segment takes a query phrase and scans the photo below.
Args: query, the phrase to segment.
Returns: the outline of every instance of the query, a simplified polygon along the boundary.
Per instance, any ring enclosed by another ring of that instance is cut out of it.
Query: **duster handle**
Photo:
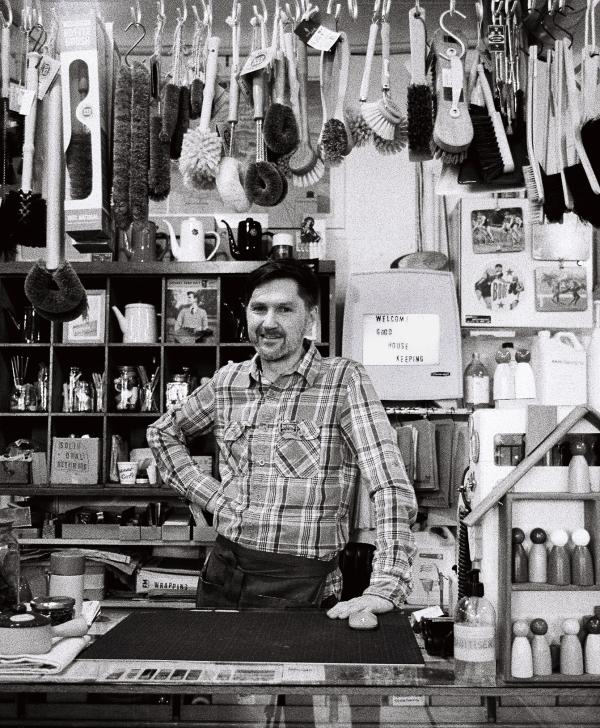
[[[203,93],[203,99],[201,115],[199,127],[202,132],[208,132],[212,113],[212,108],[214,97],[217,74],[218,54],[220,43],[220,38],[216,36],[211,36],[208,41],[207,48],[207,55],[205,77],[205,85]]]
[[[290,91],[290,100],[293,112],[299,125],[300,123],[299,84],[294,54],[294,45],[292,32],[284,32],[283,38],[287,63],[288,83]]]
[[[1,35],[1,47],[0,56],[1,74],[2,82],[0,95],[4,98],[8,98],[9,94],[10,72],[10,27],[3,25]]]
[[[362,79],[360,89],[360,101],[364,102],[368,99],[369,85],[371,71],[378,31],[378,23],[376,22],[370,25],[369,36]]]
[[[344,120],[344,109],[349,77],[350,57],[351,57],[349,41],[345,32],[341,32],[339,41],[336,46],[336,53],[341,52],[341,58],[338,82],[338,91],[336,105],[334,113],[334,117],[342,121]]]
[[[30,52],[27,56],[27,72],[26,87],[28,91],[32,91],[34,96],[30,111],[25,117],[24,128],[23,161],[22,181],[21,186],[22,191],[26,193],[31,191],[32,187],[33,171],[34,147],[37,112],[38,66],[39,61],[41,57],[39,53],[35,52]]]
[[[58,73],[51,86],[47,96],[47,128],[46,132],[48,149],[46,163],[49,182],[47,192],[46,221],[46,266],[48,270],[57,269],[64,259],[64,199],[65,177],[65,164],[63,144],[61,77]]]

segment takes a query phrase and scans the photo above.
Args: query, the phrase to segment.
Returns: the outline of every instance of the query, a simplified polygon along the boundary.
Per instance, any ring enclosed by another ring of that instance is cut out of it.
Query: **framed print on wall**
[[[100,290],[87,290],[88,313],[85,317],[83,315],[72,321],[63,323],[63,343],[104,343],[106,323],[106,291],[102,289]]]

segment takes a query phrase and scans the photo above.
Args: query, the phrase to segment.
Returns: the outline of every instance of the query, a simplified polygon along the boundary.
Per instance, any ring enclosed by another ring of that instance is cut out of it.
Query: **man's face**
[[[189,293],[187,294],[188,304],[194,305],[195,303],[195,297],[193,293]]]
[[[503,270],[502,266],[498,266],[498,264],[495,268],[495,274],[497,277],[501,277],[503,274]]]
[[[302,345],[304,337],[309,333],[316,318],[316,307],[309,309],[299,294],[296,282],[291,279],[279,279],[262,284],[254,290],[247,308],[247,323],[249,339],[256,349],[262,360],[294,363],[302,356],[303,350]]]

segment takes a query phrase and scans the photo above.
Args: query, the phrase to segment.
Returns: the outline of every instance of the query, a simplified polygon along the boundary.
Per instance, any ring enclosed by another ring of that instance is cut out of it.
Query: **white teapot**
[[[163,220],[169,230],[171,250],[175,259],[179,262],[197,262],[209,260],[214,256],[219,248],[221,239],[217,232],[209,231],[205,232],[203,223],[199,218],[191,217],[183,220],[181,224],[180,237],[178,242],[175,231],[171,223],[167,220]],[[207,258],[205,248],[205,240],[212,237],[215,241],[215,247]]]

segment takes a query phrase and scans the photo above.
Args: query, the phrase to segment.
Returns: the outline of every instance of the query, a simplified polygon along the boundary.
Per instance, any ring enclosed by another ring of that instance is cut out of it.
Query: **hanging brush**
[[[148,219],[149,198],[148,193],[149,151],[150,80],[149,71],[143,63],[135,62],[132,68],[131,123],[131,130],[129,194],[129,204],[133,221],[144,221]]]
[[[325,122],[321,137],[321,152],[323,160],[332,165],[339,164],[351,149],[351,133],[344,120],[344,107],[348,83],[350,60],[350,47],[346,33],[342,32],[334,50],[336,58],[339,54],[341,56],[337,98],[333,117]]]
[[[388,21],[389,0],[386,1],[382,13],[381,34],[382,48],[382,71],[381,75],[382,97],[378,103],[379,109],[379,121],[377,115],[372,113],[369,119],[365,114],[368,105],[363,106],[363,115],[373,130],[373,143],[377,151],[383,154],[397,154],[406,147],[408,139],[407,132],[407,120],[401,110],[391,97],[390,90],[390,25]]]
[[[129,203],[131,130],[131,110],[132,72],[127,63],[123,63],[120,67],[118,72],[114,98],[114,120],[113,143],[114,152],[112,198],[114,220],[118,229],[126,230],[132,222],[131,210]]]
[[[371,127],[367,124],[363,116],[362,111],[363,106],[367,103],[369,91],[369,86],[371,71],[376,45],[379,28],[379,14],[380,0],[376,0],[370,25],[368,41],[359,95],[359,106],[351,105],[346,108],[345,113],[345,117],[351,132],[353,143],[359,147],[365,145],[371,140],[373,131]]]
[[[566,145],[565,132],[564,130],[565,124],[563,96],[564,58],[562,51],[562,42],[556,39],[554,53],[556,61],[555,65],[556,69],[554,82],[555,86],[556,140],[556,144],[560,178],[565,208],[568,212],[573,209],[574,203],[573,196],[566,179],[565,169],[567,165],[566,153],[565,149]]]
[[[308,98],[307,93],[308,59],[306,45],[301,40],[298,44],[298,70],[299,88],[300,122],[300,141],[289,161],[294,187],[306,187],[316,184],[322,177],[325,171],[324,163],[318,156],[312,147],[310,137],[307,102]]]
[[[238,0],[234,0],[231,14],[226,21],[230,26],[232,31],[232,58],[230,74],[228,123],[229,127],[228,153],[223,156],[220,162],[216,178],[216,186],[222,201],[225,205],[240,213],[245,212],[249,209],[252,203],[248,197],[244,188],[245,166],[235,155],[235,131],[238,121],[238,110],[239,94],[238,77],[240,62],[239,46],[240,42],[240,4]]]
[[[171,171],[170,158],[170,145],[168,140],[161,141],[162,122],[161,109],[162,60],[162,34],[166,17],[160,12],[160,2],[154,36],[154,51],[150,59],[151,108],[149,134],[149,153],[148,194],[150,199],[154,201],[161,201],[167,198],[171,189],[170,178]]]
[[[1,81],[0,100],[2,107],[2,150],[2,171],[1,175],[2,191],[2,199],[3,203],[8,182],[9,163],[8,130],[9,117],[8,112],[8,105],[10,74],[10,36],[12,21],[12,10],[10,4],[7,4],[8,18],[2,17],[2,22],[0,56]],[[0,245],[6,255],[12,257],[16,251],[16,243],[7,236],[3,236]],[[3,221],[5,208],[3,204],[0,208],[0,221]]]
[[[218,134],[210,130],[210,124],[217,72],[218,54],[220,39],[216,36],[210,36],[208,42],[208,51],[206,65],[206,73],[200,122],[197,128],[188,130],[184,137],[179,165],[186,186],[198,189],[205,189],[214,185],[218,167],[222,154],[222,143]]]
[[[500,176],[514,171],[515,167],[501,116],[495,108],[491,90],[482,64],[477,64],[478,77],[477,86],[483,96],[483,105],[471,103],[469,110],[473,127],[473,139],[472,144],[478,161],[478,165],[484,182],[489,183]]]
[[[439,28],[434,39],[434,47],[438,66],[437,71],[436,105],[437,109],[432,138],[431,149],[433,156],[442,160],[445,164],[458,165],[466,158],[468,148],[473,138],[473,128],[464,96],[464,77],[462,59],[467,51],[463,40],[445,26],[445,16],[453,13],[465,19],[464,14],[457,10],[447,10],[440,15]],[[451,99],[448,101],[446,94],[449,88]]]
[[[548,49],[546,53],[547,77],[546,98],[547,102],[546,117],[545,152],[545,168],[540,168],[544,192],[544,200],[543,205],[544,213],[549,222],[555,223],[562,222],[564,213],[566,209],[560,172],[555,171],[557,165],[556,132],[556,121],[553,109],[556,105],[553,101],[553,85],[552,77],[555,64],[553,51]]]
[[[204,63],[204,29],[208,23],[208,9],[205,5],[204,22],[200,19],[196,5],[191,5],[195,16],[194,32],[191,55],[192,59],[192,80],[190,86],[190,119],[194,120],[200,118],[202,105],[202,98],[204,86],[201,76],[202,70]]]
[[[533,224],[543,224],[543,213],[544,191],[540,165],[536,156],[534,144],[534,131],[537,127],[537,76],[538,72],[537,65],[537,57],[538,49],[537,45],[531,45],[529,49],[528,63],[526,137],[528,158],[528,164],[522,168],[530,207],[531,220]]]
[[[26,86],[33,99],[29,112],[25,117],[21,187],[19,190],[11,190],[6,197],[2,205],[2,219],[6,226],[5,233],[17,244],[34,247],[46,245],[46,204],[41,195],[32,191],[33,173],[34,146],[37,112],[38,66],[41,57],[39,53],[29,52],[27,56],[27,67]]]
[[[291,152],[297,147],[299,140],[298,125],[292,109],[285,104],[286,59],[283,51],[280,47],[280,38],[283,34],[280,18],[279,0],[276,1],[275,18],[273,31],[272,52],[275,69],[274,100],[269,106],[265,115],[263,132],[266,145],[272,151],[279,155],[283,155]]]
[[[84,61],[77,59],[70,64],[69,73],[70,107],[71,113],[70,140],[66,152],[67,188],[67,199],[78,200],[87,198],[92,193],[92,150],[91,131],[84,122],[83,111],[86,105],[86,98],[89,92],[89,83],[87,65]]]
[[[410,161],[420,161],[431,159],[430,145],[433,129],[433,106],[432,89],[427,80],[426,65],[427,46],[426,41],[426,17],[424,8],[415,6],[409,12],[410,55],[411,65],[411,79],[407,94],[408,135],[409,157]]]

